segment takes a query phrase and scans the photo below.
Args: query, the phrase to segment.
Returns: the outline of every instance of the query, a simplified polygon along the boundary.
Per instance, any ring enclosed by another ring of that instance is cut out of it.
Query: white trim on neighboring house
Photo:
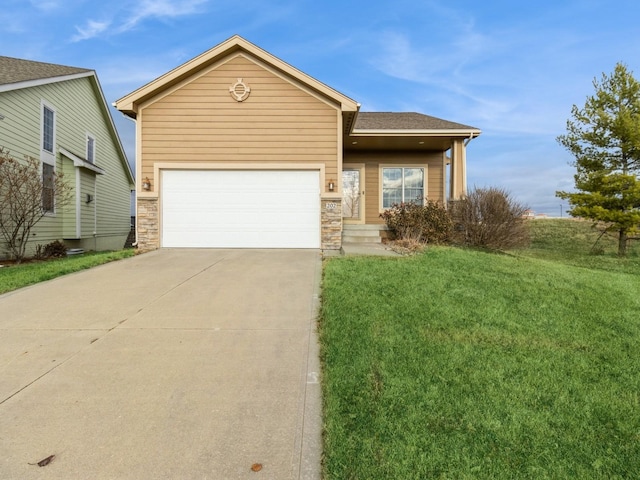
[[[45,165],[53,168],[53,176],[56,172],[56,159],[57,141],[56,134],[57,112],[55,107],[45,99],[41,99],[40,104],[40,133],[39,137],[40,167],[40,173],[43,186],[41,205],[44,212],[45,216],[56,216],[56,210],[55,197],[52,198],[52,210],[45,210],[44,205],[44,176]],[[51,138],[47,138],[46,145],[51,149],[45,148],[45,111],[51,112],[52,116],[51,121]]]
[[[87,71],[75,74],[31,80],[0,85],[0,92],[10,91],[55,83],[87,77],[96,75],[94,71]]]
[[[76,171],[75,179],[76,209],[76,213],[75,217],[76,219],[76,223],[75,227],[76,233],[75,238],[81,238],[81,210],[82,202],[81,179],[81,175]]]
[[[52,104],[41,98],[40,105],[40,138],[39,142],[40,160],[55,167],[56,159],[56,154],[57,140],[56,136],[57,110]],[[46,150],[45,147],[45,108],[53,113],[53,119],[51,145],[51,150]]]
[[[104,175],[106,173],[103,169],[76,155],[69,151],[64,148],[60,147],[59,150],[61,154],[70,159],[74,162],[75,167],[85,168],[94,172],[100,175]]]
[[[31,80],[0,85],[0,93],[3,92],[45,85],[84,78],[89,78],[93,77],[94,85],[94,89],[100,99],[106,115],[111,131],[111,135],[118,146],[118,149],[123,161],[123,165],[130,182],[130,186],[134,186],[134,176],[116,127],[108,104],[98,78],[94,70],[89,70],[74,74]]]

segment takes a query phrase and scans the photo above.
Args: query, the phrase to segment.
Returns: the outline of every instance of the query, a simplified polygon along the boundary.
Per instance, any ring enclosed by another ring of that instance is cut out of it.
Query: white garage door
[[[320,248],[320,196],[318,171],[243,171],[221,170],[167,170],[162,172],[162,247],[267,248]]]

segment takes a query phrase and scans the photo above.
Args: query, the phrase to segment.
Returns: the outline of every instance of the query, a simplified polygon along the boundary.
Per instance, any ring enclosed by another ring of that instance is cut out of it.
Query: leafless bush
[[[70,201],[71,186],[63,180],[62,174],[54,174],[43,183],[40,161],[30,156],[21,161],[16,159],[4,148],[0,146],[0,234],[10,253],[19,264],[24,257],[27,244],[32,229],[46,214],[43,204],[56,208],[60,208]]]
[[[459,244],[496,250],[501,250],[526,246],[529,242],[529,234],[527,221],[524,217],[527,207],[515,201],[505,189],[492,187],[490,188],[475,188],[464,198],[456,202],[451,208],[455,226],[454,241]]]
[[[443,243],[449,240],[453,225],[448,211],[438,202],[426,200],[424,205],[413,202],[394,204],[380,215],[397,240],[407,241],[417,243]]]

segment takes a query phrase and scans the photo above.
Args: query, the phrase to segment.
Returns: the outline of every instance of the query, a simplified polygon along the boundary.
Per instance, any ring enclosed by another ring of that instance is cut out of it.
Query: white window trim
[[[41,165],[40,170],[40,177],[43,178],[43,169],[42,164],[46,164],[52,166],[54,175],[57,173],[56,156],[57,148],[57,110],[52,104],[41,98],[40,107],[40,145],[39,143]],[[49,110],[53,112],[53,139],[52,137],[53,153],[44,149],[44,111],[45,107]],[[53,205],[53,210],[44,212],[45,216],[56,216],[56,204],[54,196]]]
[[[52,216],[50,217],[56,216],[57,207],[56,203],[55,194],[54,192],[54,196],[52,200],[53,204],[53,209],[49,211],[50,210],[44,210],[44,206],[41,200],[41,207],[45,216]],[[55,164],[51,164],[47,162],[42,163],[45,164],[53,168],[53,174],[55,178],[56,172],[56,168]],[[42,181],[45,182],[43,177],[44,173],[44,168],[41,163],[40,176]],[[43,188],[44,190],[44,183]]]
[[[57,146],[57,111],[55,107],[44,99],[41,99],[40,112],[40,143],[39,147],[41,154],[41,161],[49,164],[55,167],[55,163]],[[44,149],[44,111],[45,107],[53,112],[53,137],[52,141],[53,147],[53,152],[50,152]]]
[[[95,165],[96,161],[97,143],[96,136],[88,132],[86,132],[86,157],[85,157],[88,162]],[[93,142],[93,159],[90,158],[89,151],[89,142],[90,138]]]
[[[422,168],[424,172],[423,199],[423,205],[428,195],[428,164],[420,163],[403,163],[401,164],[379,164],[379,171],[378,175],[379,181],[379,212],[382,213],[389,208],[383,206],[384,199],[383,194],[383,183],[384,179],[383,174],[383,169],[388,168]]]

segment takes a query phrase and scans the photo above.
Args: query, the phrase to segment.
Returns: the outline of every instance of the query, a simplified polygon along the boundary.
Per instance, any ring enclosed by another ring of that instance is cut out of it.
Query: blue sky
[[[587,96],[594,92],[593,79],[612,72],[617,62],[623,62],[640,79],[640,3],[635,0],[541,0],[534,2],[450,0],[446,1],[414,0],[247,0],[240,2],[213,0],[4,0],[0,15],[0,55],[95,69],[109,103],[232,36],[238,34],[285,61],[361,103],[363,111],[415,111],[480,128],[484,133],[468,145],[468,185],[505,187],[518,200],[539,212],[557,216],[568,207],[555,197],[555,190],[573,188],[573,169],[570,156],[555,140],[564,131],[573,104],[583,106]],[[134,123],[112,111],[127,154],[133,161]]]

